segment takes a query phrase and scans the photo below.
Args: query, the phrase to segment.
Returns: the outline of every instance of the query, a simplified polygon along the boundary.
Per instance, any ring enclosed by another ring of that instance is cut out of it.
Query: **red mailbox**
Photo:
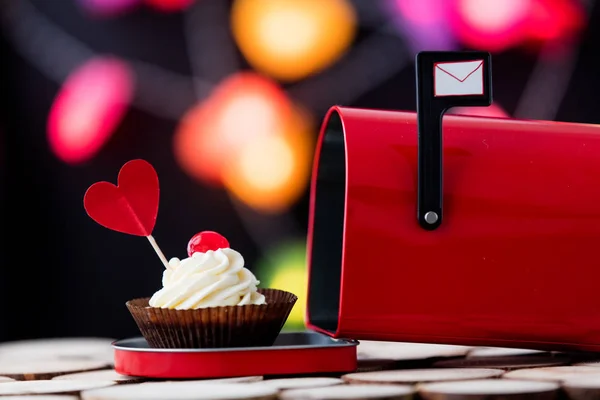
[[[600,351],[600,261],[594,250],[600,243],[600,126],[582,124],[455,116],[446,116],[443,121],[443,222],[435,230],[424,229],[417,215],[419,183],[418,123],[416,113],[333,107],[324,119],[316,152],[312,182],[308,241],[309,285],[307,312],[307,327],[334,337],[382,340],[566,350]]]

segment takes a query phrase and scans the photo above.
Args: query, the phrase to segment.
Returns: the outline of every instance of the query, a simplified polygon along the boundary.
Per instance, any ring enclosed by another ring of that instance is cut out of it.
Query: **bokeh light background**
[[[8,145],[17,143],[23,168],[13,161],[13,187],[29,177],[36,186],[38,214],[27,212],[32,227],[41,213],[53,213],[40,234],[53,237],[48,246],[46,277],[60,275],[54,280],[73,279],[56,290],[72,293],[45,306],[37,298],[26,305],[42,315],[59,306],[72,313],[60,317],[52,329],[34,323],[5,331],[6,337],[48,334],[119,334],[124,331],[104,328],[108,315],[128,329],[132,328],[121,303],[135,295],[150,295],[160,280],[160,265],[143,242],[105,230],[86,218],[80,202],[86,187],[97,180],[115,180],[119,166],[131,158],[146,158],[156,166],[162,183],[161,204],[155,236],[168,257],[183,257],[188,238],[201,229],[220,230],[243,255],[263,284],[293,291],[301,297],[285,328],[303,329],[306,283],[305,244],[308,182],[310,178],[313,148],[324,112],[333,104],[414,110],[413,59],[418,50],[490,50],[494,58],[495,103],[490,108],[456,109],[451,112],[503,118],[511,117],[598,122],[577,113],[579,106],[564,107],[584,38],[589,39],[594,3],[575,0],[59,0],[14,0],[1,3],[3,34],[12,69],[4,73],[17,99],[12,106],[22,118],[3,131]],[[90,318],[83,304],[87,286],[101,275],[94,296],[104,305],[94,306],[96,311],[105,310],[104,322]],[[79,314],[90,330],[65,322]],[[21,280],[26,272],[12,271],[6,279]],[[7,196],[7,210],[19,203],[21,198]],[[20,139],[10,139],[19,129],[29,132]],[[43,125],[22,120],[42,117]],[[60,186],[62,193],[43,197]],[[38,172],[49,168],[52,176]],[[376,90],[386,87],[384,97]],[[39,157],[35,164],[27,157]]]

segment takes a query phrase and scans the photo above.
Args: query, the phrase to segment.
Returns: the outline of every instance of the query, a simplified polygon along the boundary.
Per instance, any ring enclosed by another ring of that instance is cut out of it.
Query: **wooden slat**
[[[386,359],[358,359],[357,362],[357,367],[356,372],[366,372],[379,371],[393,369],[401,368],[403,364],[394,360]]]
[[[107,388],[81,392],[81,400],[177,400],[273,400],[277,398],[278,390],[258,383],[219,383],[183,382],[158,382],[137,384],[119,385]]]
[[[18,395],[14,396],[11,395],[7,396],[1,396],[2,400],[79,400],[79,396],[75,395]]]
[[[578,366],[560,366],[556,367],[549,367],[541,368],[523,369],[510,371],[503,375],[503,378],[508,379],[534,380],[541,381],[551,381],[560,382],[581,376],[595,376],[600,382],[600,369],[594,367]]]
[[[343,380],[339,378],[329,377],[304,377],[300,378],[291,378],[271,379],[262,381],[261,384],[273,387],[279,390],[287,390],[303,388],[307,388],[331,386],[335,385],[344,384]]]
[[[467,354],[472,347],[418,343],[391,342],[381,341],[360,341],[357,350],[358,359],[388,359],[398,361],[406,361],[423,360],[435,358],[450,357],[461,357]]]
[[[0,384],[0,396],[13,395],[58,394],[77,394],[84,390],[108,387],[116,383],[112,381],[70,381],[38,380],[36,381],[23,381],[7,382]]]
[[[443,360],[432,363],[432,367],[443,368],[496,368],[506,370],[512,370],[526,368],[536,368],[568,365],[570,360],[567,358],[556,357],[541,355],[525,355],[521,356],[491,357],[479,357],[460,359]]]
[[[245,377],[217,378],[211,379],[200,379],[170,380],[154,380],[145,383],[152,384],[157,382],[170,383],[178,383],[182,382],[193,383],[249,383],[258,382],[263,380],[263,376],[247,376]]]
[[[105,362],[94,360],[72,360],[62,359],[34,360],[22,361],[18,360],[7,361],[7,360],[0,362],[0,375],[19,380],[37,380],[50,379],[56,376],[65,374],[103,369],[107,367]]]
[[[592,361],[588,362],[583,362],[575,364],[574,365],[578,366],[595,367],[600,368],[600,361]]]
[[[359,400],[369,400],[373,399],[384,400],[406,400],[413,399],[415,391],[414,387],[405,385],[376,385],[367,384],[365,385],[339,385],[326,387],[306,389],[299,389],[283,391],[280,395],[280,400],[342,400],[346,399]]]
[[[109,364],[113,363],[114,351],[111,344],[114,340],[110,338],[95,338],[82,337],[78,338],[62,338],[40,339],[16,341],[0,343],[0,361],[17,360],[21,361],[43,359],[68,359],[77,360],[82,359],[86,360],[91,359],[102,361]]]
[[[587,400],[600,399],[600,380],[598,376],[593,376],[581,376],[568,379],[563,382],[562,386],[569,399],[574,400]]]
[[[139,377],[135,377],[118,374],[114,369],[105,369],[107,370],[102,370],[83,372],[70,374],[66,374],[53,377],[52,380],[88,380],[113,381],[119,383],[125,383],[140,382],[146,379],[145,378]]]
[[[477,347],[470,350],[467,355],[467,358],[490,357],[511,357],[527,355],[541,355],[543,354],[548,355],[551,353],[538,350],[530,349],[515,348],[493,347]]]
[[[493,379],[480,380],[441,382],[431,383],[419,385],[418,389],[420,397],[425,400],[477,400],[514,399],[549,400],[556,398],[560,387],[557,383],[549,382],[526,381]]]
[[[427,382],[461,380],[492,378],[499,377],[505,372],[499,369],[471,368],[436,368],[434,369],[420,369],[398,370],[347,374],[342,376],[343,380],[350,383],[407,384],[413,384]]]

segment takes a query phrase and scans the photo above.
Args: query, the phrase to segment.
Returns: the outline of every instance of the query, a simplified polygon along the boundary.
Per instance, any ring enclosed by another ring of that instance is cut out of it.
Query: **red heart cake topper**
[[[152,165],[144,160],[138,159],[125,163],[118,174],[117,185],[104,181],[93,184],[86,192],[84,196],[84,207],[91,218],[101,225],[112,230],[133,235],[146,237],[159,257],[165,268],[169,269],[170,265],[151,234],[154,228],[158,212],[159,198],[159,183],[157,174]]]
[[[130,161],[123,165],[118,175],[117,186],[109,182],[102,181],[94,184],[86,191],[84,198],[84,206],[89,216],[99,224],[109,229],[128,234],[139,236],[150,236],[155,226],[158,211],[159,199],[159,181],[155,169],[145,160],[138,159]]]

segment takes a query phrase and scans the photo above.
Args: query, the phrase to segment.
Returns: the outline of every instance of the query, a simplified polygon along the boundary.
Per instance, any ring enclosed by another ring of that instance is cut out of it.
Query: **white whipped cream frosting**
[[[260,305],[266,303],[264,295],[257,292],[257,286],[259,282],[251,271],[244,267],[245,262],[241,254],[230,248],[223,248],[215,251],[210,250],[205,253],[197,252],[188,258],[181,260],[174,258],[169,261],[171,268],[164,270],[162,282],[164,286],[152,296],[148,304],[152,307],[185,310],[221,306],[247,305],[252,304]]]

